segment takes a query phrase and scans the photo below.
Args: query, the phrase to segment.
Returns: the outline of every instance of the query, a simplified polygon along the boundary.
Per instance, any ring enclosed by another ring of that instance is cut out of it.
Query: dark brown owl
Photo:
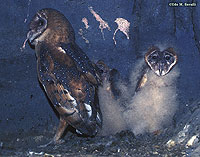
[[[64,15],[58,11],[53,9],[43,9],[38,11],[30,23],[29,30],[27,34],[27,39],[31,47],[35,49],[37,60],[37,70],[39,81],[42,85],[48,97],[55,108],[58,112],[60,117],[60,123],[56,133],[53,139],[53,143],[57,143],[61,137],[68,124],[75,128],[78,133],[93,136],[97,133],[98,129],[102,124],[102,120],[97,93],[98,87],[101,83],[100,78],[100,72],[97,66],[91,62],[87,56],[79,47],[75,42],[75,38],[74,31],[71,25]]]

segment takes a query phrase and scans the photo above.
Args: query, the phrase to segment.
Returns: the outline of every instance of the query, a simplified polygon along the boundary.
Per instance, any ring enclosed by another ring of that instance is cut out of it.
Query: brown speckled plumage
[[[98,87],[101,83],[99,69],[93,64],[82,50],[78,46],[75,42],[75,37],[73,29],[68,20],[59,12],[53,9],[44,9],[37,12],[37,13],[33,18],[30,24],[30,29],[27,35],[28,40],[30,45],[35,48],[37,59],[37,70],[39,81],[43,85],[45,92],[60,116],[60,123],[56,134],[52,142],[58,142],[68,124],[77,129],[77,132],[91,136],[95,135],[102,122],[97,93]]]

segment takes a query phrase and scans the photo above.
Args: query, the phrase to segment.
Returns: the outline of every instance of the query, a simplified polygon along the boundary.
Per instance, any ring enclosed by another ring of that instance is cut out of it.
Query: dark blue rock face
[[[176,119],[178,123],[184,124],[188,123],[186,119],[190,119],[191,109],[195,109],[195,115],[197,118],[200,113],[198,103],[192,103],[196,100],[200,100],[200,18],[200,6],[192,7],[169,7],[169,0],[156,0],[152,1],[146,0],[82,0],[78,1],[72,0],[62,0],[58,1],[54,0],[32,0],[24,0],[18,1],[13,0],[9,1],[2,1],[0,7],[0,21],[1,25],[0,30],[0,103],[0,130],[1,134],[5,133],[22,132],[26,132],[30,130],[42,131],[46,129],[51,129],[55,126],[57,126],[58,120],[37,80],[36,69],[36,61],[34,51],[27,44],[25,49],[21,51],[22,46],[28,30],[28,23],[36,12],[43,8],[53,8],[58,10],[66,16],[72,25],[75,31],[77,43],[89,57],[93,61],[103,60],[108,65],[112,68],[118,69],[124,79],[128,79],[129,75],[137,60],[141,58],[144,51],[153,45],[158,45],[162,47],[174,47],[179,57],[178,65],[180,69],[180,76],[178,80],[178,93],[180,101],[179,107],[176,114]],[[129,38],[119,29],[115,35],[116,45],[113,39],[115,31],[118,27],[115,21],[118,18],[126,19],[130,24],[129,31]],[[108,24],[109,28],[99,29],[100,23],[92,13],[91,8]],[[89,27],[87,29],[81,19],[87,18]],[[179,127],[176,132],[180,131],[184,125],[176,125]],[[200,125],[193,120],[192,125]],[[188,140],[190,134],[188,132]]]

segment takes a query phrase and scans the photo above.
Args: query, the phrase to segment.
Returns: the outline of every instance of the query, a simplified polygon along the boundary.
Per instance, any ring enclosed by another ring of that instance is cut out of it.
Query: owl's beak
[[[30,46],[30,47],[34,49],[35,47],[35,43],[36,45],[35,40],[39,35],[39,33],[34,32],[36,31],[30,30],[27,34],[27,39]]]
[[[28,40],[28,42],[30,46],[30,47],[34,49],[34,45],[33,42],[34,38],[33,31],[29,31],[27,34],[27,37],[23,44],[22,49],[26,49],[25,48],[27,42]]]
[[[31,30],[27,33],[27,38],[30,44],[31,43],[32,44],[37,35],[36,34],[36,33]]]
[[[165,69],[164,63],[160,63],[162,62],[158,63],[157,68],[156,72],[155,70],[156,75],[160,77],[160,76],[164,76],[166,74]]]
[[[163,76],[167,73],[165,73],[165,68],[164,63],[159,63],[159,76]]]

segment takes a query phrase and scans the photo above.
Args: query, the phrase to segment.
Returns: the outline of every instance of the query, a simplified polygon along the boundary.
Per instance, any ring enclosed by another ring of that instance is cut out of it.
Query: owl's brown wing
[[[97,125],[101,126],[101,121],[100,112],[93,103],[97,103],[97,100],[93,100],[93,98],[91,98],[95,96],[95,91],[89,87],[87,92],[83,89],[81,89],[74,85],[74,87],[70,92],[65,85],[58,81],[57,80],[53,81],[54,79],[50,80],[52,81],[46,82],[45,88],[47,95],[51,101],[54,105],[60,116],[64,118],[67,122],[80,132],[84,134],[90,135],[94,135],[96,133]],[[81,85],[84,87],[84,84]]]
[[[76,65],[78,69],[88,80],[90,82],[95,85],[100,85],[101,83],[100,75],[101,75],[100,69],[92,62],[91,61],[88,57],[79,47],[79,46],[74,43],[73,44],[71,43],[66,44],[64,43],[60,43],[61,47],[65,52],[68,55],[72,58]]]
[[[94,135],[96,132],[97,126],[101,126],[101,113],[99,107],[97,93],[97,87],[91,83],[89,79],[84,76],[84,73],[81,73],[72,57],[67,54],[63,53],[59,56],[59,52],[51,52],[56,51],[48,48],[47,46],[43,45],[38,53],[38,76],[40,81],[43,86],[48,97],[62,118],[66,120],[66,121],[80,132],[84,134],[90,135]]]

